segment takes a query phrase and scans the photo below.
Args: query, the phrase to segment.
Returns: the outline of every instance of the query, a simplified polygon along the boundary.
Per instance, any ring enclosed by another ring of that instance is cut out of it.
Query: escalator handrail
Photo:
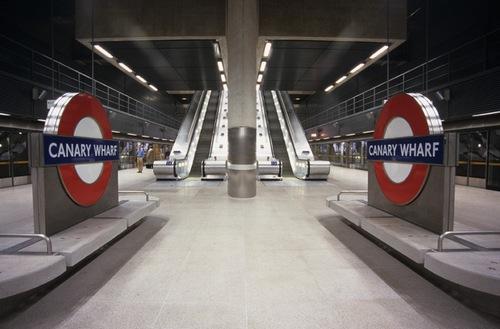
[[[209,157],[211,157],[213,148],[213,145],[215,141],[216,132],[217,128],[217,125],[219,118],[222,114],[224,92],[220,92],[218,97],[218,101],[216,115],[215,120],[213,125],[211,141],[209,151]]]
[[[270,131],[270,130],[267,119],[266,106],[265,108],[264,103],[262,95],[262,91],[258,90],[260,91],[257,91],[258,99],[260,103],[261,112],[262,120],[265,130],[268,132],[268,138],[272,156],[273,156],[275,159],[276,155],[274,151],[274,147],[270,137],[271,136]]]

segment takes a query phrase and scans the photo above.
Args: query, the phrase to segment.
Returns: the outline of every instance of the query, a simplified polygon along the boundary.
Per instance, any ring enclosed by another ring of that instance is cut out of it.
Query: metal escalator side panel
[[[204,170],[202,174],[202,180],[223,180],[226,176],[226,162],[228,155],[228,120],[227,116],[228,112],[228,91],[221,91],[220,94],[219,99],[210,147],[210,151],[206,159],[203,161],[204,165]]]

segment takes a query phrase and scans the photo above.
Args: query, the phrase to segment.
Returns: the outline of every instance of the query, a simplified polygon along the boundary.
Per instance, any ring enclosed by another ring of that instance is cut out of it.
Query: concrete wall
[[[95,23],[94,36],[96,40],[131,40],[160,39],[191,36],[192,37],[204,37],[223,36],[225,32],[225,16],[226,0],[145,0],[141,1],[133,0],[97,0],[95,4],[94,19]],[[76,0],[75,16],[76,22],[76,38],[80,40],[87,40],[91,39],[92,14],[91,1],[85,0]]]
[[[301,38],[329,38],[337,40],[356,41],[385,41],[389,35],[390,40],[404,40],[406,36],[406,1],[396,0],[313,0],[261,0],[260,5],[260,28],[259,35],[271,37],[282,37],[293,36]],[[388,29],[390,34],[387,34],[387,16],[389,16]]]

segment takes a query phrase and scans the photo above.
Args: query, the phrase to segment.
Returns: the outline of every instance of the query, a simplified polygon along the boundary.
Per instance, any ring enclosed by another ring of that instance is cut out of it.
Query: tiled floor
[[[325,206],[325,197],[344,189],[366,189],[366,172],[336,168],[329,182],[303,182],[294,180],[272,183],[258,183],[258,197],[248,200],[238,200],[227,197],[225,183],[200,184],[189,180],[179,185],[156,183],[150,171],[140,175],[130,171],[120,172],[120,189],[148,189],[162,200],[161,206],[139,226],[34,304],[0,322],[1,328],[285,328],[498,328],[499,322],[469,309],[440,290],[343,223],[335,213]],[[486,191],[457,187],[457,217],[468,210],[464,217],[472,223],[483,214],[468,209],[472,195],[488,195],[488,212],[500,207],[497,192]],[[7,212],[11,215],[30,216],[22,206],[13,204]],[[29,187],[21,187],[16,191],[18,198],[30,192]],[[500,224],[491,219],[478,225],[493,227]],[[9,227],[0,220],[0,230]]]

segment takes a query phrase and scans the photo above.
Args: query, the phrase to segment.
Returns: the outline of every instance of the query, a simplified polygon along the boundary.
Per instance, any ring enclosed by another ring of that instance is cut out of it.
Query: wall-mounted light
[[[108,58],[112,59],[113,57],[113,55],[101,46],[99,45],[94,45],[94,48],[103,55]]]
[[[262,61],[260,66],[260,70],[258,71],[263,72],[264,72],[266,68],[267,64],[267,63],[266,61]]]
[[[136,78],[143,83],[146,83],[147,82],[142,76],[138,75],[136,75]]]
[[[149,86],[152,90],[156,92],[157,90],[158,92],[158,88],[151,84],[149,84]]]
[[[324,90],[326,92],[332,91],[331,90],[335,87],[332,85],[327,86]]]
[[[220,74],[221,80],[223,83],[226,82],[226,78],[225,74],[221,74],[221,76]]]
[[[370,55],[369,59],[374,59],[385,52],[389,47],[387,46],[389,45],[385,45],[383,46],[376,51],[371,55]]]
[[[337,79],[335,83],[338,84],[344,81],[347,77],[345,74],[344,76],[343,76],[338,79]]]
[[[272,43],[270,42],[266,42],[264,49],[263,56],[264,57],[269,57],[271,51]]]
[[[220,58],[221,56],[220,48],[218,43],[216,41],[214,44],[214,51],[216,55],[216,57]]]
[[[500,111],[492,111],[494,112],[489,112],[485,113],[477,114],[472,115],[472,117],[476,117],[487,116],[496,114],[500,114]]]
[[[218,70],[221,72],[225,71],[224,70],[223,62],[220,60],[218,61],[217,62]]]
[[[259,74],[257,78],[257,82],[260,83],[261,83],[263,78],[263,74]]]
[[[133,70],[125,64],[121,62],[119,62],[118,65],[122,68],[129,73],[133,72]]]
[[[360,70],[364,65],[365,67],[365,63],[361,63],[357,65],[352,69],[351,70],[350,72],[351,74],[356,72]]]
[[[0,116],[11,116],[11,114],[5,113],[0,112]]]
[[[227,83],[223,83],[223,90],[225,91],[229,90],[228,89]]]

